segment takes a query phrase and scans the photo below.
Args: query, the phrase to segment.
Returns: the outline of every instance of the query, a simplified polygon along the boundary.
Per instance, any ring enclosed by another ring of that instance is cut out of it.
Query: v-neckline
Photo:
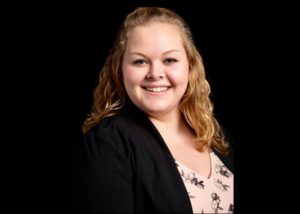
[[[208,168],[210,168],[209,172],[209,176],[207,177],[197,172],[189,167],[185,164],[175,159],[174,159],[176,163],[185,168],[190,172],[193,173],[195,173],[196,176],[202,178],[206,180],[211,180],[213,172],[213,166],[212,155],[213,151],[209,151],[211,152],[208,152],[209,156],[209,161],[210,167]]]

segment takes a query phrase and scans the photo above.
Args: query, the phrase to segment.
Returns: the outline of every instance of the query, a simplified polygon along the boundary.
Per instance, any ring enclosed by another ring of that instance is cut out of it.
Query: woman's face
[[[187,56],[182,41],[181,34],[176,25],[158,22],[154,22],[147,25],[133,28],[128,34],[128,40],[122,63],[122,68],[125,88],[128,95],[134,104],[143,111],[150,116],[155,116],[166,115],[170,113],[179,113],[179,109],[180,101],[186,90],[188,84],[189,70],[189,66]]]

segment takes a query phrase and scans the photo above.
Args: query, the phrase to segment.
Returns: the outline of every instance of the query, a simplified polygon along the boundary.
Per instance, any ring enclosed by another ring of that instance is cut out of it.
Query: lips
[[[153,92],[162,92],[166,91],[171,87],[169,86],[143,86],[142,88],[148,91]]]
[[[165,86],[161,86],[157,87],[142,87],[148,91],[155,92],[163,92],[167,90],[168,90],[169,87]]]

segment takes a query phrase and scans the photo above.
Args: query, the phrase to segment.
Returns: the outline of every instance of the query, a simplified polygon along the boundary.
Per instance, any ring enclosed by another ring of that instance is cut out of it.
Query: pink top
[[[189,195],[192,207],[194,213],[233,213],[234,191],[233,186],[233,182],[234,178],[233,174],[222,162],[215,154],[216,153],[210,152],[211,167],[211,173],[209,179],[195,172],[183,164],[177,161],[175,161]]]

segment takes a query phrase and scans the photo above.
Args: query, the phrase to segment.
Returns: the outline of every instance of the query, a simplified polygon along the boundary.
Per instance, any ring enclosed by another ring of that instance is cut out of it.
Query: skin
[[[139,26],[130,31],[128,35],[128,40],[122,64],[125,88],[133,103],[148,115],[157,119],[170,116],[179,115],[180,113],[179,107],[180,101],[187,88],[189,72],[189,66],[186,53],[182,43],[181,35],[176,25],[155,22],[144,26]]]
[[[189,70],[189,65],[186,52],[183,45],[180,31],[176,25],[157,22],[153,22],[146,25],[133,28],[128,34],[128,39],[122,63],[122,68],[125,88],[128,95],[135,105],[148,115],[149,118],[159,131],[167,145],[174,158],[205,177],[209,177],[211,169],[210,162],[210,157],[207,149],[205,147],[201,152],[196,148],[196,144],[193,140],[194,134],[186,123],[180,112],[180,101],[186,90],[188,84]]]

